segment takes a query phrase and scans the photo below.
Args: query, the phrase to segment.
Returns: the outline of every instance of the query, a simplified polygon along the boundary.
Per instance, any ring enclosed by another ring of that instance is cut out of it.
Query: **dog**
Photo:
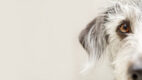
[[[114,80],[142,80],[142,5],[142,1],[140,0],[116,0],[118,1],[114,1],[110,6],[106,7],[104,11],[99,14],[96,18],[89,23],[85,29],[81,32],[79,36],[79,40],[81,44],[88,54],[89,56],[88,64],[86,69],[96,64],[99,60],[105,58],[103,57],[108,57],[110,64],[110,68],[112,68],[113,72]]]

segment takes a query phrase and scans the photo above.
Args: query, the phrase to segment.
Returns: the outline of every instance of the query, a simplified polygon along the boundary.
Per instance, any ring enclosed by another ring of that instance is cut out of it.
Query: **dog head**
[[[89,64],[91,64],[90,66],[95,63],[104,55],[109,57],[111,63],[114,70],[115,78],[117,80],[142,80],[142,35],[142,9],[141,5],[142,5],[140,0],[120,0],[113,3],[113,5],[109,7],[106,7],[106,10],[97,17],[87,25],[87,26],[81,33],[79,37],[79,40],[82,45],[87,52],[89,56]]]

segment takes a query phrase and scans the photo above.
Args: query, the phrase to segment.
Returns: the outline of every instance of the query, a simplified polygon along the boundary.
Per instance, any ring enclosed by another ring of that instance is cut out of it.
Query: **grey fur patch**
[[[86,50],[89,54],[91,59],[99,59],[103,53],[106,47],[107,41],[108,43],[108,38],[106,32],[106,30],[104,24],[105,18],[104,16],[100,16],[98,17],[89,23],[86,28],[82,31],[79,37],[79,40],[82,45]]]
[[[108,33],[105,37],[107,44],[109,44],[108,38],[109,40],[109,35]]]

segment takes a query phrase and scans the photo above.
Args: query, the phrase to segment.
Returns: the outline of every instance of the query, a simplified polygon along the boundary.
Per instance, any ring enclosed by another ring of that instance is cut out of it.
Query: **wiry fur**
[[[89,61],[87,66],[87,70],[90,66],[92,66],[103,56],[101,55],[108,56],[111,62],[112,64],[111,68],[112,66],[114,73],[114,78],[117,80],[127,80],[129,79],[128,72],[129,65],[130,63],[134,63],[140,55],[142,58],[142,5],[142,1],[140,0],[115,0],[117,1],[113,2],[111,6],[107,7],[106,6],[106,10],[93,20],[81,33],[79,38],[80,42],[89,54]],[[131,25],[132,33],[131,33],[126,36],[128,37],[122,38],[117,34],[116,30],[118,26],[123,20],[127,20],[129,21]]]
[[[88,24],[87,28],[83,30],[80,36],[80,41],[83,46],[87,51],[89,55],[89,62],[87,66],[89,67],[89,66],[93,65],[94,61],[98,60],[101,56],[104,51],[104,50],[106,46],[107,41],[105,40],[105,36],[108,36],[104,34],[106,34],[106,30],[105,32],[106,29],[103,28],[105,28],[104,25],[105,21],[104,23],[104,16],[100,16],[98,17],[90,23]]]

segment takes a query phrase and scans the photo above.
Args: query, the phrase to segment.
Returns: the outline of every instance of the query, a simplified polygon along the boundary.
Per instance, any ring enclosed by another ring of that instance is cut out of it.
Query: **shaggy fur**
[[[142,58],[142,5],[142,1],[140,0],[116,0],[116,1],[111,3],[113,4],[105,9],[101,14],[88,24],[88,25],[81,33],[79,37],[80,42],[84,48],[87,52],[89,56],[89,60],[86,68],[84,69],[86,70],[93,66],[95,64],[96,64],[99,59],[103,57],[109,57],[109,60],[112,65],[111,68],[113,69],[114,75],[114,79],[117,80],[131,80],[131,76],[129,74],[129,69],[131,65],[132,64],[140,62],[140,58]],[[125,21],[129,23],[131,27],[131,33],[124,35],[118,34],[117,29],[120,24]]]

